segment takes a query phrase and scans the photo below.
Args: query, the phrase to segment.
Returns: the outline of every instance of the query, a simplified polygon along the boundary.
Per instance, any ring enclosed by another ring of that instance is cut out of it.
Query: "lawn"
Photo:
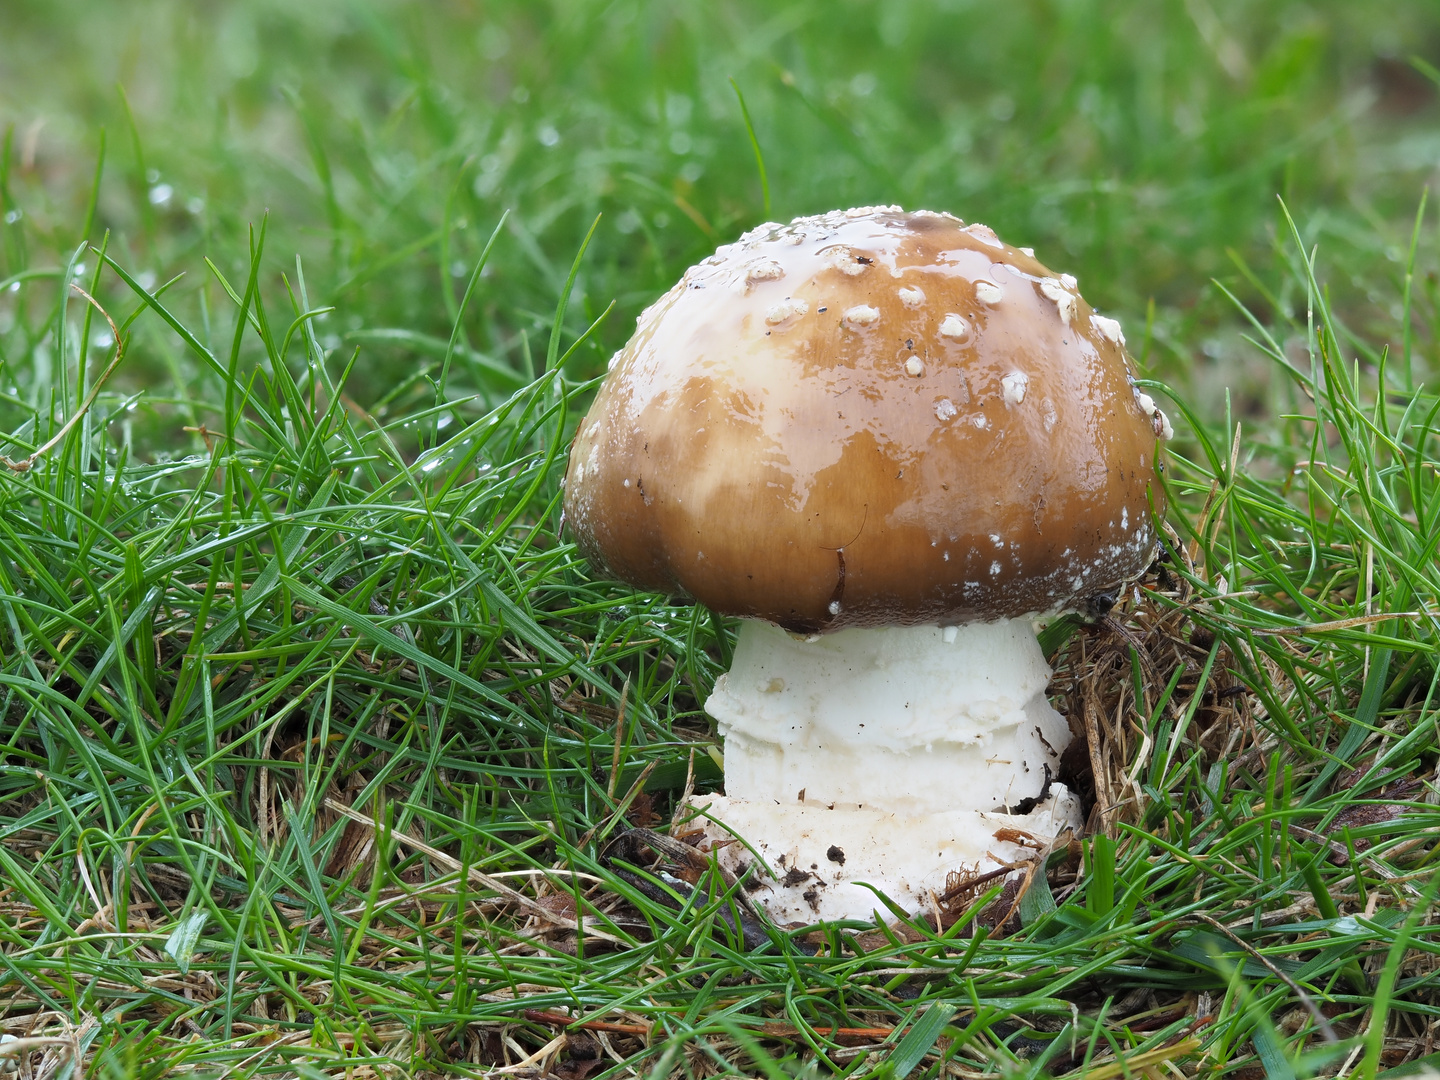
[[[1030,1077],[1399,1075],[1440,1060],[1439,814],[1440,596],[1440,221],[1425,192],[1440,166],[1440,13],[1430,1],[1137,0],[442,3],[9,0],[0,16],[0,1027],[23,1077],[523,1076]],[[735,626],[684,599],[639,593],[590,569],[560,522],[560,480],[577,421],[638,313],[695,262],[761,221],[879,202],[954,211],[1078,277],[1087,301],[1121,320],[1148,387],[1175,420],[1160,558],[1104,620],[1050,625],[1051,701],[1089,731],[1091,833],[1050,853],[1019,893],[997,881],[877,924],[777,928],[664,834],[680,795],[723,785],[717,736],[701,705],[729,658]]]

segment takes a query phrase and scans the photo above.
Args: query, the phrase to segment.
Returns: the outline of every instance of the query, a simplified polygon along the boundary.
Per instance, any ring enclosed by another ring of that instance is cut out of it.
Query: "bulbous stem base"
[[[841,920],[890,921],[894,914],[879,893],[904,912],[929,915],[938,909],[953,915],[973,899],[960,889],[983,875],[1041,858],[1053,840],[1068,829],[1077,832],[1081,823],[1079,799],[1059,783],[1053,783],[1048,797],[1029,814],[1000,814],[961,810],[913,816],[874,811],[744,800],[717,796],[692,796],[687,809],[698,814],[687,828],[700,828],[722,867],[743,881],[747,893],[779,926]]]

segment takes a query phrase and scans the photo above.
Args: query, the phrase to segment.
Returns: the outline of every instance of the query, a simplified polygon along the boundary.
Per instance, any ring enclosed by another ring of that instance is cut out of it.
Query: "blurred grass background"
[[[1214,276],[1274,324],[1302,313],[1303,297],[1266,290],[1280,235],[1279,193],[1325,256],[1333,306],[1359,336],[1389,323],[1418,193],[1440,166],[1440,96],[1413,56],[1440,65],[1440,10],[1430,1],[1276,3],[1272,0],[1024,0],[1003,4],[947,0],[648,3],[641,0],[413,4],[378,0],[94,3],[90,0],[7,0],[0,37],[0,195],[4,216],[0,277],[64,263],[78,243],[104,129],[105,164],[90,241],[111,229],[111,253],[150,282],[189,272],[168,294],[177,311],[203,322],[222,297],[199,257],[243,280],[249,227],[270,214],[267,272],[293,272],[301,254],[312,303],[336,308],[322,323],[322,343],[342,358],[361,348],[350,394],[369,405],[439,362],[468,273],[504,209],[512,212],[463,331],[477,354],[456,387],[489,400],[514,387],[485,360],[529,374],[528,348],[546,329],[573,255],[597,213],[604,216],[577,280],[570,320],[577,333],[613,299],[618,311],[573,361],[574,375],[593,373],[626,336],[634,315],[693,261],[765,217],[761,188],[731,77],[745,95],[768,170],[774,218],[897,199],[982,221],[1080,279],[1087,300],[1123,318],[1142,363],[1191,392],[1201,413],[1215,415],[1226,386],[1251,410],[1267,410],[1266,377],[1242,352],[1232,307],[1207,283]],[[201,399],[198,370],[144,327],[113,389],[158,388],[126,430],[153,449],[177,442],[176,397]],[[48,299],[0,298],[0,364],[37,371],[28,399],[46,389]],[[1433,270],[1416,291],[1422,320],[1435,303]]]

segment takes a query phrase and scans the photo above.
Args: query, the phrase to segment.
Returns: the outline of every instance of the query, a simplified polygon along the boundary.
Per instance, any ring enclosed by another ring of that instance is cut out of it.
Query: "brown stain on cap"
[[[939,213],[865,208],[759,227],[696,266],[644,314],[576,434],[566,479],[565,514],[587,558],[641,588],[684,593],[725,614],[763,618],[798,632],[893,624],[951,624],[1062,610],[1139,575],[1152,558],[1157,444],[1153,418],[1142,411],[1131,383],[1133,366],[1109,320],[1098,320],[1073,285],[984,228]]]

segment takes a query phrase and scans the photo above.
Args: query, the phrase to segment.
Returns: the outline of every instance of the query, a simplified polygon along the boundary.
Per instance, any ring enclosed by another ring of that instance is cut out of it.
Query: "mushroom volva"
[[[725,795],[697,798],[717,835],[736,832],[767,862],[772,880],[756,895],[778,919],[868,918],[879,903],[865,882],[908,907],[921,907],[952,871],[991,867],[1016,851],[994,834],[1007,827],[1046,837],[1076,823],[1078,802],[1053,780],[1070,729],[1044,696],[1051,672],[1034,636],[1034,622],[1114,592],[1148,567],[1156,547],[1157,455],[1169,421],[1137,387],[1119,323],[1089,309],[1069,275],[1057,275],[986,227],[937,212],[865,207],[758,227],[703,261],[643,314],[574,438],[566,480],[565,514],[583,553],[598,568],[641,588],[685,594],[719,612],[743,619],[732,666],[705,705],[724,737]],[[744,846],[726,845],[722,858],[743,859]]]

